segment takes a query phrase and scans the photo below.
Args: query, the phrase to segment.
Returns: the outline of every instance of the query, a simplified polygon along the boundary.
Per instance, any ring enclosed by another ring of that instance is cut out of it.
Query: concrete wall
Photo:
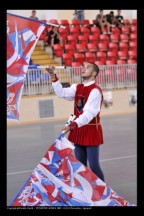
[[[46,19],[47,21],[51,19],[56,19],[60,21],[62,19],[68,19],[68,20],[70,23],[73,17],[74,10],[36,10],[37,14],[37,17],[42,20],[42,19]],[[131,19],[137,18],[137,10],[122,10],[121,12],[122,16],[126,19],[129,19],[131,22]],[[97,10],[85,10],[85,19],[89,19],[91,22],[92,24],[92,20],[94,20],[95,19],[97,14],[99,13],[99,9]],[[33,10],[8,10],[6,11],[13,14],[22,15],[20,16],[30,17],[31,15],[31,11]],[[111,10],[105,10],[104,9],[104,14],[107,14],[112,10],[113,10],[115,15],[117,14],[117,10],[109,9]]]
[[[67,120],[69,116],[73,113],[73,101],[68,101],[64,99],[60,98],[59,98],[55,95],[49,95],[47,96],[36,96],[30,97],[24,96],[21,98],[20,105],[20,120],[19,124],[36,122],[39,121],[49,121],[66,119]],[[126,113],[135,112],[137,108],[136,105],[132,106],[129,105],[129,94],[130,90],[126,89],[124,90],[118,90],[112,91],[112,98],[113,104],[112,106],[108,108],[102,107],[101,115],[105,115],[122,114]],[[54,117],[45,119],[40,119],[39,114],[39,105],[38,101],[41,100],[45,100],[47,99],[51,99],[53,100],[54,112]],[[8,122],[8,124],[16,124],[18,123],[12,122]]]

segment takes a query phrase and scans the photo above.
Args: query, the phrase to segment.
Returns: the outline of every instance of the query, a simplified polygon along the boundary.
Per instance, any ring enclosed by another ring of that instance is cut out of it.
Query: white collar
[[[88,86],[94,83],[95,83],[95,81],[91,81],[87,83],[82,83],[85,85],[83,86]]]

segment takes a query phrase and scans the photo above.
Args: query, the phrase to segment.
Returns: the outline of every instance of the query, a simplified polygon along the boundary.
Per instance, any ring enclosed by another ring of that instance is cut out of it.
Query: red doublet
[[[95,117],[87,124],[79,128],[73,129],[75,130],[70,131],[68,138],[69,140],[75,144],[77,144],[85,146],[97,146],[103,144],[103,135],[102,128],[100,122],[100,112],[99,112],[96,117]],[[83,84],[78,84],[77,87],[75,96],[74,109],[74,113],[77,119],[83,112],[83,108],[87,101],[90,93],[94,88],[98,89],[102,95],[102,93],[102,91],[100,87],[94,83],[88,86],[84,86]],[[103,100],[103,96],[102,96],[102,100]],[[101,100],[101,104],[102,106],[102,102]]]

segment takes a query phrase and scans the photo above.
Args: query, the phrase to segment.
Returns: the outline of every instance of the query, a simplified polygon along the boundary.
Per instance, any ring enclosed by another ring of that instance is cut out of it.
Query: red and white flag
[[[46,24],[46,23],[32,19],[8,13],[7,14],[7,120],[19,120],[19,105],[21,97],[25,79],[31,55],[41,34],[45,28]]]

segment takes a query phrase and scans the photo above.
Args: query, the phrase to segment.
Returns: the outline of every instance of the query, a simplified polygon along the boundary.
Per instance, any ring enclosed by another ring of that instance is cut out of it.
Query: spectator
[[[75,10],[74,14],[72,15],[74,15],[73,19],[75,19],[79,20],[81,25],[82,25],[82,20],[84,20],[85,19],[84,14],[84,10]]]
[[[117,10],[117,16],[116,14],[117,23],[117,27],[121,28],[121,27],[125,25],[124,23],[124,19],[122,15],[121,14],[121,10]]]
[[[32,12],[32,15],[29,17],[36,20],[39,20],[37,16],[36,15],[36,11],[34,9]]]
[[[57,27],[53,26],[52,25],[52,29],[47,33],[48,39],[48,45],[51,45],[52,49],[52,54],[54,59],[54,46],[53,48],[54,44],[61,44],[62,46],[62,38],[58,32],[57,29]]]
[[[114,12],[112,11],[110,11],[110,13],[106,15],[107,19],[108,24],[109,22],[110,28],[110,32],[111,30],[111,28],[114,27],[118,26],[118,22],[115,16],[114,17]]]
[[[103,10],[100,10],[100,12],[96,17],[96,26],[100,29],[101,33],[105,34],[109,33],[108,34],[112,33],[110,31],[110,25],[107,20],[107,17],[103,15]],[[106,31],[107,28],[107,33]]]
[[[115,20],[114,12],[112,11],[110,11],[110,13],[106,15],[107,21],[111,26],[116,24],[114,22]]]
[[[53,26],[51,27],[53,28],[49,31],[48,36],[48,44],[49,44],[53,47],[54,44],[56,44],[60,43],[62,46],[62,38],[58,32],[57,29],[57,27]]]

